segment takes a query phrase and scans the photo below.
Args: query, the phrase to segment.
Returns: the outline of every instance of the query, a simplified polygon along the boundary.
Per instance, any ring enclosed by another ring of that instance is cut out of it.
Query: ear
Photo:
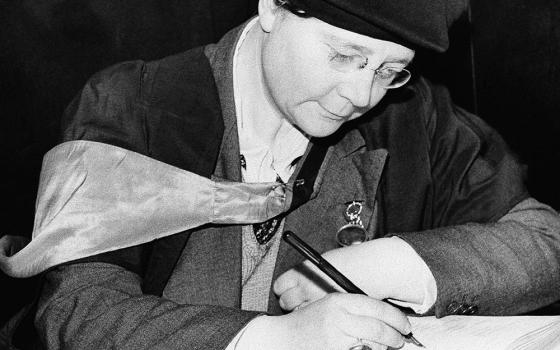
[[[259,0],[258,9],[259,17],[259,21],[262,28],[267,33],[271,31],[273,26],[274,22],[279,14],[278,7],[276,4],[275,0]]]

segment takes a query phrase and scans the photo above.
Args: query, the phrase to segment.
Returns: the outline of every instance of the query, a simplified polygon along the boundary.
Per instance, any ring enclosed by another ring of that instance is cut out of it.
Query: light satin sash
[[[61,263],[148,242],[209,223],[224,224],[245,224],[263,222],[289,209],[292,196],[292,184],[260,183],[256,184],[229,182],[217,182],[137,153],[111,145],[88,141],[71,141],[59,145],[45,154],[40,178],[32,240],[26,246],[21,237],[5,236],[0,239],[0,267],[6,274],[16,277],[29,277]]]

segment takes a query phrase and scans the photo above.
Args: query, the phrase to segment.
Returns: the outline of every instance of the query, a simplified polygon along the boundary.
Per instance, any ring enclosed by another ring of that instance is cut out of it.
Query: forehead
[[[408,48],[399,44],[389,41],[373,38],[334,26],[315,18],[300,18],[292,14],[288,16],[298,22],[298,25],[303,25],[305,30],[315,36],[321,41],[338,49],[350,50],[358,52],[364,55],[379,55],[395,61],[401,61],[405,64],[410,63],[414,56],[415,52]]]

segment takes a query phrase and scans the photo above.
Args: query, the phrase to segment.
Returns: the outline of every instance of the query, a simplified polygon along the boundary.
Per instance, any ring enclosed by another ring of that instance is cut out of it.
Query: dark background
[[[71,0],[0,0],[0,172],[2,176],[0,183],[0,234],[31,235],[34,206],[42,155],[57,143],[59,119],[65,107],[91,74],[113,63],[131,59],[155,59],[192,47],[218,40],[227,30],[241,23],[255,12],[257,0],[200,1],[178,0]],[[534,197],[560,209],[560,93],[560,0],[472,0],[471,8],[451,30],[452,44],[448,54],[419,57],[418,64],[421,70],[427,61],[430,67],[425,69],[430,79],[447,83],[458,105],[478,114],[499,130],[527,167],[528,186]],[[8,298],[4,297],[0,311],[0,325],[30,297],[34,280],[15,280],[0,274],[0,287]]]

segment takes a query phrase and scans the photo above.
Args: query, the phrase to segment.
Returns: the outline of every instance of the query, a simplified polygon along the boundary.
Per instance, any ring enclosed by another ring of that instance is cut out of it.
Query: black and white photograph
[[[116,349],[259,350],[560,350],[560,0],[142,0],[0,0],[0,290],[0,350]]]

